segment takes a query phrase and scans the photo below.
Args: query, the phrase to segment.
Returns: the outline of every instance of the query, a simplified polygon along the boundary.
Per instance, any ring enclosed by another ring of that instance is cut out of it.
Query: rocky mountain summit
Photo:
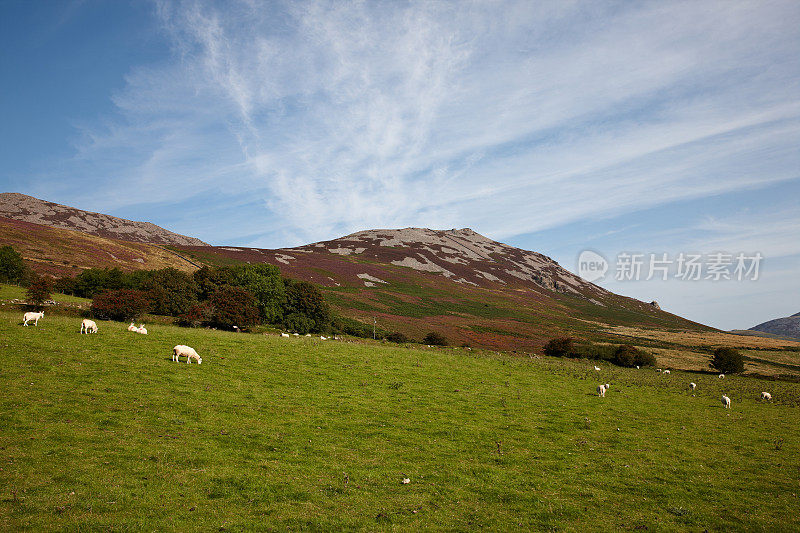
[[[127,241],[144,243],[189,246],[207,246],[207,244],[199,239],[178,234],[151,223],[132,221],[104,214],[91,212],[42,200],[19,193],[0,193],[0,217],[32,223],[55,228],[79,231],[87,234],[114,238]]]

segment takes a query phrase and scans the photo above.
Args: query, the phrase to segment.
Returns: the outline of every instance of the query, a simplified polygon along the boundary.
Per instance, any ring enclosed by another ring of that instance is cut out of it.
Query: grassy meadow
[[[2,310],[0,322],[0,530],[326,530],[544,530],[575,531],[626,530],[793,531],[800,529],[800,384],[675,371],[669,375],[602,365],[599,373],[592,369],[595,362],[513,357],[486,352],[242,334],[150,324],[147,337],[127,332],[122,323],[100,322],[97,335],[79,335],[79,318],[46,315],[36,327],[21,327],[21,312]],[[171,348],[175,343],[194,346],[203,358],[202,366],[171,362]],[[603,381],[612,384],[605,398],[597,398],[594,388]],[[719,399],[724,392],[732,398],[732,410],[724,409]],[[771,391],[774,402],[759,402],[761,390]],[[691,380],[699,385],[694,395],[686,387]]]

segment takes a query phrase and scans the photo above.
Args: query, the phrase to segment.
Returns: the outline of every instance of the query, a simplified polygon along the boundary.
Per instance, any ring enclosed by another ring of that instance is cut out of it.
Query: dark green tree
[[[735,348],[727,347],[720,347],[715,350],[710,363],[710,367],[722,373],[729,374],[740,373],[744,371],[744,363],[742,355]]]
[[[147,292],[151,302],[150,312],[154,314],[176,316],[186,313],[197,301],[198,288],[192,276],[173,268],[167,268],[150,272],[150,276],[143,280],[140,289]]]
[[[264,263],[241,265],[224,268],[230,276],[230,284],[245,289],[255,297],[262,321],[270,323],[279,323],[283,313],[283,306],[286,298],[283,280],[277,267]]]
[[[308,282],[286,279],[284,283],[285,287],[285,302],[283,306],[283,325],[288,329],[302,334],[323,332],[329,328],[331,321],[331,311],[322,294],[316,286]]]
[[[21,283],[26,270],[22,256],[10,245],[0,247],[0,282],[5,283]]]

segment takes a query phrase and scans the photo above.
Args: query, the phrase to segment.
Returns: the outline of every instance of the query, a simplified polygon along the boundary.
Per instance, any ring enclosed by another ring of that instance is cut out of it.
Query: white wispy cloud
[[[157,64],[141,65],[129,73],[125,88],[113,96],[119,115],[83,125],[75,162],[89,175],[102,175],[104,195],[93,198],[96,209],[165,202],[194,195],[210,194],[259,201],[264,210],[227,230],[229,237],[251,234],[256,245],[277,246],[327,238],[364,228],[421,225],[436,227],[471,226],[498,239],[548,228],[589,217],[606,216],[675,201],[761,187],[780,181],[798,179],[800,118],[798,63],[800,8],[795,2],[660,2],[628,4],[585,2],[396,3],[392,2],[227,2],[223,5],[200,1],[155,3],[157,18],[173,44],[172,55]],[[224,237],[224,221],[214,220],[214,234]]]

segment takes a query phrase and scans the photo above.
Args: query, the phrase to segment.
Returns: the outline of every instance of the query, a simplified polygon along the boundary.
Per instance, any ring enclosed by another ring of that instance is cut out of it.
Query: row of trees
[[[75,278],[63,278],[56,280],[57,290],[78,296],[92,298],[92,314],[100,319],[133,320],[146,313],[176,317],[178,322],[189,327],[205,325],[231,329],[234,325],[244,330],[258,324],[274,324],[302,334],[326,331],[330,326],[332,318],[330,309],[319,290],[308,282],[282,278],[277,267],[266,264],[247,264],[216,268],[204,267],[190,274],[171,268],[156,270],[144,270],[125,273],[118,269],[87,269]]]

